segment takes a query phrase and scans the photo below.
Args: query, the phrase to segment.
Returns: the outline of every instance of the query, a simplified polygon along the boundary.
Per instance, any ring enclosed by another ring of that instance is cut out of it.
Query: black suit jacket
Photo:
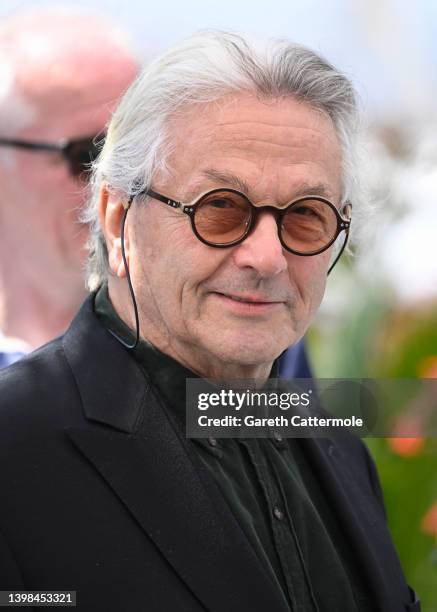
[[[283,602],[216,486],[198,460],[190,444],[173,426],[135,360],[103,327],[92,312],[92,296],[86,302],[65,335],[0,373],[0,589],[77,590],[78,609],[90,611],[151,612],[286,612]],[[396,612],[419,610],[412,600],[386,527],[380,488],[373,463],[361,442],[351,437],[340,442],[327,439],[304,440],[304,448],[360,562],[375,598],[375,611]]]

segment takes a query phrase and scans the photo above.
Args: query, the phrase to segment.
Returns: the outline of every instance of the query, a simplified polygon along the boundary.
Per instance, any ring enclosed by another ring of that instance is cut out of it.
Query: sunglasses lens
[[[243,237],[250,221],[251,215],[251,208],[249,203],[243,195],[225,190],[221,190],[206,195],[197,203],[195,211],[194,222],[197,232],[202,239],[209,243],[216,245],[226,245],[231,244]]]
[[[337,231],[337,217],[330,205],[320,200],[308,198],[295,203],[287,212],[283,217],[281,229],[283,242],[291,249],[302,254],[306,254],[318,251],[328,245],[335,238]]]
[[[70,142],[70,143],[64,152],[69,162],[71,173],[75,176],[85,179],[89,178],[90,168],[90,164],[98,156],[98,148],[93,139],[92,138]]]

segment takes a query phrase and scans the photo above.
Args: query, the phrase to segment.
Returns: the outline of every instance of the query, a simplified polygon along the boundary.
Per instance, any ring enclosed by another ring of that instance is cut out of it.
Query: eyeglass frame
[[[247,195],[235,189],[229,188],[216,188],[205,192],[198,196],[189,203],[184,203],[165,196],[150,188],[146,188],[134,196],[149,196],[189,216],[193,233],[203,244],[216,248],[228,248],[240,244],[248,237],[255,227],[257,219],[260,213],[265,211],[274,212],[278,230],[278,236],[282,247],[289,252],[299,256],[312,256],[320,254],[330,248],[342,231],[345,231],[345,240],[335,260],[328,270],[329,274],[341,256],[346,246],[348,240],[351,217],[347,218],[342,216],[336,206],[325,197],[311,194],[299,197],[291,201],[287,206],[279,208],[270,205],[256,206],[250,200]],[[196,212],[196,206],[205,196],[224,191],[234,193],[244,198],[250,206],[251,217],[243,235],[236,240],[226,244],[215,244],[207,241],[199,234],[195,225],[194,217]],[[301,202],[310,199],[322,202],[330,207],[335,214],[337,222],[337,229],[332,239],[320,249],[307,253],[298,252],[286,245],[282,238],[280,226],[282,219],[290,208]],[[352,212],[352,202],[346,201],[343,205],[343,211],[347,206]],[[134,195],[130,197],[129,205],[132,202]]]
[[[85,169],[78,173],[74,171],[74,163],[69,153],[74,145],[84,142],[89,142],[93,145],[97,154],[97,146],[94,142],[96,135],[91,136],[86,136],[68,139],[62,139],[56,142],[30,141],[22,139],[4,138],[0,136],[0,147],[4,146],[23,149],[34,152],[53,152],[60,153],[69,167],[70,174],[75,177],[78,177],[87,170]],[[92,151],[90,151],[90,164],[91,162],[91,155]]]

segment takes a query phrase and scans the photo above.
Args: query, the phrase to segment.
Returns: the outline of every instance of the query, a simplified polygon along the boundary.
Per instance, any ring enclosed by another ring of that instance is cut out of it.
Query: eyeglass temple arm
[[[54,151],[61,152],[65,150],[65,145],[62,141],[57,143],[32,142],[21,140],[10,139],[4,138],[0,138],[0,146],[12,147],[25,149],[29,150],[40,151]]]
[[[183,205],[182,203],[177,201],[170,198],[168,198],[156,192],[151,189],[147,189],[137,195],[140,195],[142,194],[147,195],[168,205],[172,207],[173,208],[178,208],[183,209]]]
[[[343,211],[347,209],[349,215],[345,218],[342,218],[347,224],[345,228],[345,239],[341,248],[333,263],[331,265],[328,271],[327,275],[329,275],[333,269],[343,253],[346,247],[348,240],[351,220],[352,206],[352,202],[346,202],[345,206],[343,207]]]

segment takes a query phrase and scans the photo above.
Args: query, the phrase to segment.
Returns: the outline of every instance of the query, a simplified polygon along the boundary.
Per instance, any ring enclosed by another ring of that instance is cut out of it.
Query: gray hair
[[[87,283],[90,290],[96,289],[108,276],[108,254],[98,218],[97,205],[100,185],[104,181],[112,189],[123,194],[136,194],[149,186],[156,171],[166,172],[166,160],[172,149],[171,135],[166,130],[168,120],[176,112],[189,105],[211,102],[231,93],[248,92],[262,99],[290,97],[303,101],[330,117],[338,135],[343,154],[343,172],[342,199],[354,201],[354,225],[361,206],[357,206],[360,196],[356,141],[359,116],[355,92],[351,82],[325,59],[303,46],[282,40],[275,40],[260,44],[251,44],[240,36],[232,33],[217,31],[207,31],[194,35],[156,59],[145,68],[124,96],[110,123],[105,144],[93,168],[92,195],[82,220],[90,225],[89,254],[87,276]]]

